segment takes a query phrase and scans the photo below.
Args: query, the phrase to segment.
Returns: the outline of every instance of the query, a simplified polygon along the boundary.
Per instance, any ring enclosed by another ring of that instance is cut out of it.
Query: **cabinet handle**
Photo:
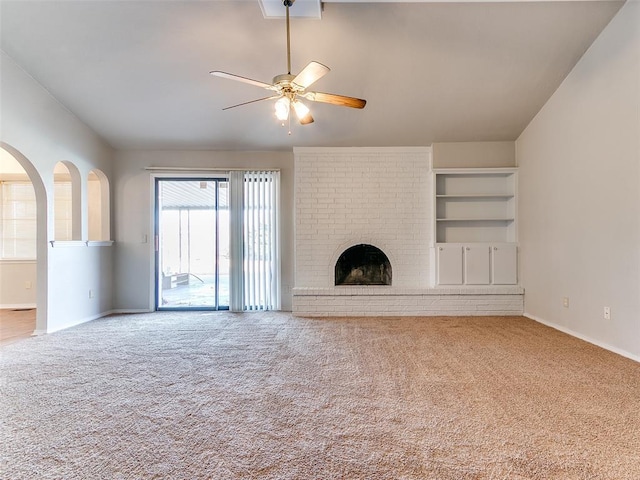
[[[498,247],[493,247],[494,251],[497,251],[498,249]]]
[[[439,247],[439,250],[442,251],[443,249],[443,247]]]
[[[470,247],[466,247],[466,251],[470,251]]]

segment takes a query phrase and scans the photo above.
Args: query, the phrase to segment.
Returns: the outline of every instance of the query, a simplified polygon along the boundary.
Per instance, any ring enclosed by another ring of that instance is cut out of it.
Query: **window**
[[[1,201],[0,206],[1,211],[0,234],[1,248],[0,257],[7,259],[36,259],[36,201],[34,188],[29,181],[1,181],[0,186]]]
[[[88,209],[88,239],[92,241],[110,240],[110,220],[109,197],[109,185],[108,180],[105,174],[99,170],[95,169],[89,172],[87,183]]]
[[[35,191],[30,180],[21,164],[5,149],[0,148],[0,259],[26,259],[31,260],[36,258],[36,221],[37,215]]]
[[[73,240],[73,195],[70,171],[64,163],[58,162],[54,169],[54,239],[57,241]]]
[[[156,309],[229,309],[229,230],[228,183],[226,178],[203,178],[166,178],[156,179],[156,234],[158,239],[156,257]]]

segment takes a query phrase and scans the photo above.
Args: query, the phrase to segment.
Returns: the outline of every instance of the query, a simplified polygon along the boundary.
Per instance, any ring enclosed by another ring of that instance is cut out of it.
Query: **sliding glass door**
[[[173,178],[155,177],[156,206],[155,233],[156,245],[156,309],[233,310],[279,310],[280,303],[279,212],[279,171],[242,171],[230,171],[226,178]]]
[[[229,244],[229,181],[223,178],[156,178],[156,309],[181,309],[216,310],[229,308]]]

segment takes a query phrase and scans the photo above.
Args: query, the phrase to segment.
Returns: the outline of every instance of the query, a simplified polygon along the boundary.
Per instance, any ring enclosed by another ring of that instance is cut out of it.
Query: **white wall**
[[[282,271],[282,310],[291,310],[291,288],[293,284],[293,154],[289,152],[233,152],[211,151],[123,151],[116,154],[114,166],[114,212],[116,239],[115,289],[116,309],[124,311],[149,310],[153,308],[153,289],[154,261],[153,242],[141,243],[144,236],[153,239],[153,210],[151,172],[144,167],[184,167],[204,168],[281,169],[281,237]],[[176,175],[189,173],[175,171]]]
[[[37,276],[37,330],[52,331],[96,317],[110,310],[112,302],[111,287],[112,282],[111,253],[109,247],[52,248],[48,241],[53,239],[53,169],[58,160],[72,162],[78,169],[82,177],[81,193],[83,210],[82,219],[82,231],[85,238],[88,230],[86,200],[87,191],[86,180],[90,170],[96,167],[109,176],[111,169],[112,149],[89,128],[63,106],[3,52],[0,52],[1,97],[0,114],[2,120],[0,137],[3,147],[19,159],[33,182],[38,203]],[[67,288],[68,284],[92,277],[96,286],[96,296],[90,299],[88,294],[79,294],[75,288]]]
[[[36,304],[37,265],[35,260],[0,260],[0,308],[34,308]]]
[[[525,289],[525,313],[531,317],[636,359],[640,358],[640,5],[635,1],[626,4],[593,44],[563,83],[517,140],[517,160],[520,168],[519,215],[522,284]],[[603,320],[603,306],[611,306],[612,320]],[[569,308],[562,307],[564,296],[569,297]]]
[[[516,166],[515,150],[515,142],[511,141],[507,141],[495,142],[465,142],[433,143],[432,147],[433,151],[433,168],[448,168],[501,167],[512,167]]]
[[[48,331],[64,328],[93,319],[112,311],[113,297],[112,291],[113,285],[112,267],[115,248],[107,246],[90,247],[64,246],[57,246],[51,249],[49,256],[49,270],[50,274],[49,295],[49,311],[53,312]],[[91,298],[88,291],[92,292]]]

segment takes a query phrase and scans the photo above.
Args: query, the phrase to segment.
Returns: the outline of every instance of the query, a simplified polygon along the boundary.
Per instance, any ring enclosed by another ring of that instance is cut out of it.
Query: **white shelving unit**
[[[517,284],[517,223],[516,219],[517,205],[517,168],[457,168],[453,169],[434,169],[435,210],[434,214],[437,264],[436,282],[443,285],[460,284],[478,285],[489,284]]]
[[[517,170],[512,168],[459,169],[438,169],[434,171],[435,181],[435,230],[437,243],[475,242],[516,242],[516,204]]]

